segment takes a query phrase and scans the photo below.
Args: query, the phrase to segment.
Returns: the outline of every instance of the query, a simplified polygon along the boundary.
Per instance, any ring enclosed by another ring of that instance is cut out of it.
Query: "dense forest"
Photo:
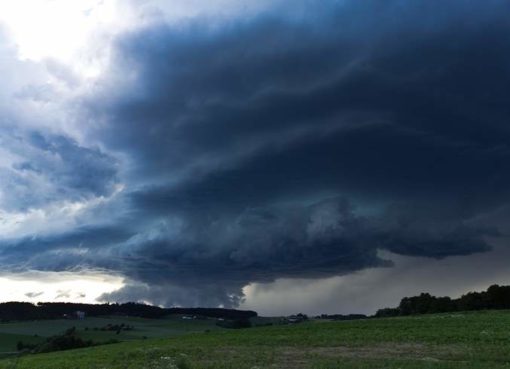
[[[448,297],[437,297],[433,296],[428,293],[423,293],[418,296],[403,298],[397,308],[386,308],[378,310],[375,317],[402,316],[421,314],[477,310],[510,309],[510,286],[491,285],[486,291],[480,292],[470,292],[456,299]]]
[[[162,308],[154,306],[136,303],[112,304],[90,304],[68,303],[41,303],[35,304],[24,302],[9,302],[0,304],[0,321],[21,320],[56,319],[65,317],[74,318],[77,311],[84,312],[86,316],[97,316],[114,315],[131,316],[147,318],[160,318],[168,315],[179,314],[217,318],[232,319],[246,319],[257,316],[257,312],[230,309],[210,308]]]

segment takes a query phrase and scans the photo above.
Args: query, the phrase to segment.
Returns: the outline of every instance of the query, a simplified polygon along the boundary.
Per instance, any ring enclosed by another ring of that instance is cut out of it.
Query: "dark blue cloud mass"
[[[252,282],[268,282],[280,278],[316,278],[345,274],[371,267],[391,267],[391,262],[378,256],[380,249],[403,255],[442,258],[490,250],[490,239],[505,237],[508,230],[499,210],[510,202],[509,92],[510,78],[510,4],[506,1],[354,1],[303,3],[304,14],[287,15],[270,10],[253,18],[211,24],[205,19],[197,19],[180,26],[156,23],[119,36],[107,75],[78,103],[82,120],[106,122],[88,132],[88,139],[99,143],[102,150],[83,149],[71,142],[32,136],[32,144],[42,151],[57,154],[63,150],[70,165],[81,165],[80,176],[66,176],[66,170],[52,172],[70,188],[101,195],[111,193],[110,185],[122,181],[126,190],[117,198],[107,225],[74,229],[42,240],[30,238],[7,241],[1,246],[0,260],[18,266],[20,255],[25,255],[23,267],[58,271],[73,268],[100,268],[122,274],[130,281],[125,288],[103,299],[141,299],[161,304],[237,306],[242,298],[242,288]],[[36,172],[41,169],[32,163],[20,163],[16,170]]]
[[[0,186],[0,192],[2,200],[2,210],[26,211],[52,202],[65,201],[77,201],[97,196],[107,196],[113,192],[117,183],[117,161],[97,148],[91,148],[82,146],[72,139],[61,135],[49,134],[42,134],[38,131],[26,132],[14,129],[0,131],[0,139],[3,143],[2,148],[11,152],[15,157],[9,165],[0,167],[0,172],[3,180]]]

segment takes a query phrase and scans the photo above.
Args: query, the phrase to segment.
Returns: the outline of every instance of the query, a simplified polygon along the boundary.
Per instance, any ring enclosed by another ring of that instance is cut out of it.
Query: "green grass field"
[[[114,339],[121,341],[139,340],[146,338],[159,338],[176,336],[188,333],[219,329],[215,324],[215,320],[211,319],[203,320],[182,320],[179,315],[165,319],[153,319],[114,317],[90,318],[81,321],[77,320],[47,320],[24,322],[0,323],[0,354],[14,352],[18,341],[22,341],[26,343],[36,343],[44,341],[46,337],[63,333],[67,328],[76,327],[78,335],[85,340],[89,339],[99,343]],[[98,330],[108,324],[119,325],[123,323],[135,327],[130,331],[121,331],[119,335],[114,331],[104,331]]]
[[[452,368],[487,369],[510,368],[510,311],[429,315],[416,317],[377,319],[342,322],[330,322],[314,321],[291,326],[274,326],[236,330],[212,330],[208,332],[193,333],[161,339],[133,340],[126,342],[83,349],[25,356],[18,359],[5,359],[0,362],[0,369],[121,369],[136,368],[159,369],[220,368],[244,369],[279,368],[314,368],[319,369],[340,368],[373,369],[383,368],[392,369]],[[174,325],[191,323],[161,321],[162,325]]]

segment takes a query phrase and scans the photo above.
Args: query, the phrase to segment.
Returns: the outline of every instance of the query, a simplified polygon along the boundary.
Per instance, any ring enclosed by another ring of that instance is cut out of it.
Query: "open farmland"
[[[273,326],[236,330],[215,330],[172,337],[132,341],[90,348],[0,360],[0,368],[33,369],[95,369],[106,368],[116,369],[141,368],[166,369],[203,368],[212,369],[221,368],[244,369],[267,368],[308,368],[321,369],[336,368],[377,369],[466,368],[487,369],[508,368],[510,364],[510,311],[427,315],[415,317],[390,318],[340,322],[313,321],[294,325]]]
[[[14,353],[18,340],[27,343],[37,343],[43,341],[48,337],[59,334],[72,327],[76,327],[78,336],[85,340],[90,340],[99,343],[111,340],[125,341],[169,337],[194,332],[221,329],[215,325],[216,319],[183,320],[180,316],[174,316],[162,319],[149,319],[129,317],[93,317],[82,320],[47,320],[0,323],[0,353],[9,354]],[[117,334],[116,329],[108,330],[108,326],[119,326],[123,324],[134,328],[130,330],[122,330]]]

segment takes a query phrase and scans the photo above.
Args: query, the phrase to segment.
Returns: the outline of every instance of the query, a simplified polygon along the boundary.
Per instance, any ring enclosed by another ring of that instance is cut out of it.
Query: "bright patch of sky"
[[[254,14],[269,6],[272,2],[264,1],[248,3],[229,0],[203,1],[175,0],[169,1],[147,0],[143,1],[97,0],[18,0],[0,2],[0,23],[5,29],[11,42],[16,46],[20,60],[42,61],[46,59],[53,59],[72,66],[82,77],[97,77],[107,61],[109,43],[114,36],[129,29],[149,23],[155,20],[163,20],[170,23],[178,22],[199,16],[206,17],[218,17],[222,19],[240,14]]]
[[[17,48],[20,60],[26,60],[39,61],[50,58],[77,66],[83,75],[93,75],[97,73],[98,61],[85,54],[95,50],[95,45],[104,46],[100,36],[106,32],[115,29],[119,31],[125,28],[128,18],[117,0],[77,0],[73,1],[61,0],[19,0],[0,2],[0,21],[5,27],[10,38]]]
[[[2,288],[0,292],[0,302],[14,301],[43,302],[53,301],[67,302],[94,303],[98,297],[104,293],[112,292],[122,287],[123,283],[123,279],[119,277],[105,274],[98,272],[78,273],[34,272],[17,275],[1,276],[0,281]]]

